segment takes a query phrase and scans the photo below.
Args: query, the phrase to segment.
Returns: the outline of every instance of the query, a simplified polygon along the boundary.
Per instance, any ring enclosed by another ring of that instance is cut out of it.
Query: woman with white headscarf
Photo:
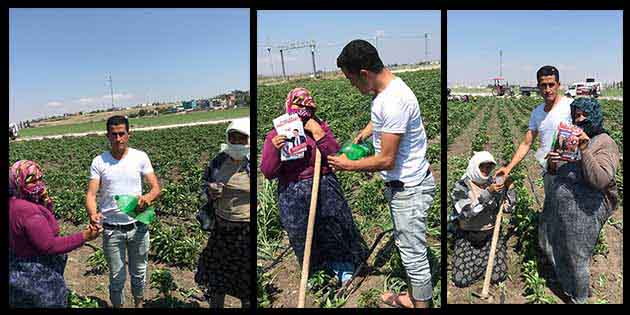
[[[250,307],[251,277],[252,271],[251,266],[252,258],[250,254],[250,181],[251,177],[249,153],[250,139],[250,118],[243,118],[232,121],[226,131],[227,143],[221,144],[221,150],[217,156],[210,161],[204,173],[201,197],[203,207],[198,217],[204,229],[210,231],[208,242],[199,259],[198,269],[195,276],[195,280],[199,286],[203,288],[212,308],[222,308],[226,294],[240,299],[243,308]]]
[[[474,152],[463,177],[454,185],[452,197],[455,210],[450,218],[455,222],[457,227],[455,231],[453,269],[453,281],[457,287],[466,287],[483,278],[486,269],[494,226],[504,191],[504,187],[509,187],[505,200],[504,212],[510,212],[515,205],[516,195],[512,189],[511,178],[497,183],[490,175],[497,163],[488,151]],[[496,283],[506,280],[507,272],[507,257],[506,240],[502,234],[498,241],[491,282]]]

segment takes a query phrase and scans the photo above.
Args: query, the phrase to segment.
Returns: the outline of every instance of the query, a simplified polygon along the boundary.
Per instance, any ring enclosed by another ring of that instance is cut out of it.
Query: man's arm
[[[85,205],[91,225],[95,225],[100,224],[99,222],[102,216],[100,213],[97,213],[96,195],[99,189],[100,185],[100,179],[90,179],[88,185],[88,189],[86,194]]]
[[[149,192],[143,195],[139,198],[138,205],[139,207],[143,207],[146,204],[150,205],[161,193],[159,183],[157,177],[154,172],[152,172],[144,175],[144,179],[151,187]]]
[[[385,170],[390,170],[394,168],[397,154],[401,140],[402,134],[382,133],[381,142],[381,152],[377,155],[354,161],[348,159],[345,155],[339,156],[328,156],[328,163],[337,170],[360,171],[375,172]]]
[[[496,175],[500,175],[501,174],[505,175],[509,174],[512,169],[522,161],[529,151],[533,142],[534,142],[537,136],[538,132],[533,130],[529,129],[526,133],[523,140],[520,144],[516,152],[511,161],[508,165],[497,170]]]

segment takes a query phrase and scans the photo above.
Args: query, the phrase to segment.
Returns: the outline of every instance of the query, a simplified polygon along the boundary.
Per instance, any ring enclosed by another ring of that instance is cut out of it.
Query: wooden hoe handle
[[[319,182],[321,170],[321,154],[318,148],[316,150],[315,165],[311,198],[306,237],[302,268],[298,304],[298,308],[304,308],[306,292],[306,288],[309,274],[310,257],[314,226],[316,214],[317,200],[319,188]]]
[[[491,277],[493,270],[494,261],[501,223],[504,204],[504,200],[505,199],[501,198],[501,203],[499,211],[497,215],[494,227],[493,234],[489,256],[481,295],[485,299],[488,295]]]

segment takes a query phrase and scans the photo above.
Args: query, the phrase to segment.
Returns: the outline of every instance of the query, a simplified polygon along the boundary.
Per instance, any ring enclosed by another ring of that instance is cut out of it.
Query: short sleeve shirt
[[[104,216],[103,222],[110,224],[128,224],[137,221],[121,211],[115,203],[114,196],[126,194],[131,195],[142,195],[142,180],[143,176],[154,172],[154,171],[148,156],[145,152],[128,147],[128,153],[120,160],[115,159],[109,151],[103,153],[93,159],[90,171],[90,179],[96,179],[100,180],[100,185],[97,197],[99,210]]]
[[[540,145],[535,155],[536,159],[542,167],[546,169],[546,162],[545,157],[550,150],[553,142],[553,137],[558,126],[563,121],[570,124],[572,123],[570,105],[573,100],[572,98],[564,97],[548,112],[544,111],[545,104],[543,103],[537,106],[531,113],[528,129],[539,132],[540,141]]]
[[[429,163],[426,159],[427,139],[422,121],[419,102],[413,92],[400,78],[396,77],[386,88],[373,99],[371,109],[371,118],[373,129],[373,143],[377,153],[381,153],[381,141],[383,133],[402,134],[401,140],[397,154],[394,169],[380,172],[385,181],[399,180],[410,186],[420,184],[424,178],[429,167]]]

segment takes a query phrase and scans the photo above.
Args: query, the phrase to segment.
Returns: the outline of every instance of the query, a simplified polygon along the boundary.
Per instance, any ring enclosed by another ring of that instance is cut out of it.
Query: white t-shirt
[[[119,210],[114,199],[114,195],[128,194],[131,195],[142,195],[142,176],[154,172],[148,156],[145,152],[128,147],[128,153],[120,160],[115,159],[109,151],[103,153],[93,159],[90,171],[90,179],[100,179],[100,185],[98,193],[98,204],[100,212],[103,214],[103,223],[114,224],[127,224],[136,222],[136,220]]]
[[[387,133],[402,134],[401,140],[397,154],[394,169],[381,171],[381,175],[386,182],[394,180],[398,180],[410,186],[419,184],[424,178],[429,167],[429,163],[425,158],[427,147],[427,138],[423,125],[418,101],[413,92],[400,78],[396,77],[386,88],[373,99],[371,109],[371,120],[373,127],[373,143],[377,154],[381,152],[381,137],[383,132]]]
[[[561,100],[548,113],[544,111],[545,103],[540,104],[533,110],[531,114],[528,128],[534,131],[538,131],[540,139],[540,144],[535,156],[540,165],[546,170],[546,162],[545,157],[550,150],[553,142],[553,136],[560,122],[564,121],[570,124],[572,123],[570,105],[574,99],[563,96]]]

